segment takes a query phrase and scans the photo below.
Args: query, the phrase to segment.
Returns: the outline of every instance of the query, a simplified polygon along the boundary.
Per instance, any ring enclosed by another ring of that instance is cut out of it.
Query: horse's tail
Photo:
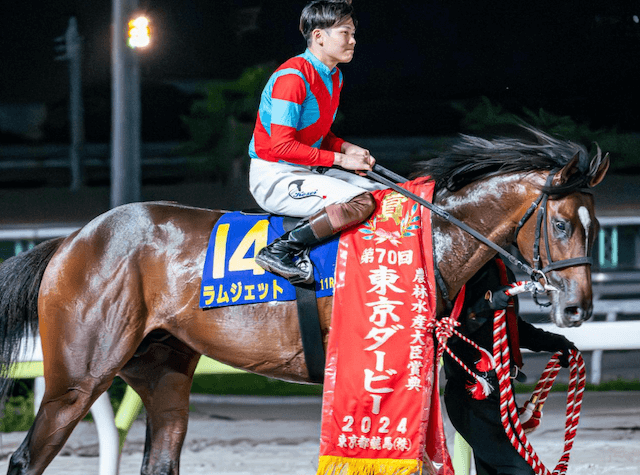
[[[16,362],[21,350],[20,345],[24,338],[30,335],[37,335],[38,327],[38,314],[37,310],[39,289],[46,268],[53,255],[65,238],[63,237],[43,242],[29,251],[21,253],[4,261],[0,266],[0,403],[4,400],[11,388],[12,382],[8,376],[11,366]]]

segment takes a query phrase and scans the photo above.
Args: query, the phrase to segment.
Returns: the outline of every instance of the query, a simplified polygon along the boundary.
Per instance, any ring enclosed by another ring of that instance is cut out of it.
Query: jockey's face
[[[330,28],[322,29],[316,29],[312,34],[312,44],[310,48],[313,53],[326,65],[331,69],[339,63],[347,63],[351,61],[353,57],[356,42],[355,37],[355,26],[353,21],[350,17],[349,19],[340,24]]]

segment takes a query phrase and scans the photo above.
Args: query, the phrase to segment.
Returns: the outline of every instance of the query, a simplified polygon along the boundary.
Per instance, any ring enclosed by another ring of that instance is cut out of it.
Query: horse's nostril
[[[582,316],[582,312],[579,306],[570,306],[565,308],[565,315],[569,320],[573,322],[580,321]]]

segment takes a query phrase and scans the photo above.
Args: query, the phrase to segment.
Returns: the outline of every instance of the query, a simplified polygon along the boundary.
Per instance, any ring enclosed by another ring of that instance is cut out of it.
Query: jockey
[[[494,369],[488,372],[487,379],[494,389],[488,396],[472,395],[469,390],[473,383],[470,376],[445,352],[444,365],[447,382],[445,389],[444,400],[451,423],[472,448],[478,475],[534,475],[534,471],[513,446],[506,435],[501,421],[499,385]],[[495,311],[507,308],[510,299],[505,293],[505,281],[514,282],[515,277],[497,256],[482,268],[466,285],[465,302],[459,318],[461,324],[458,330],[489,353],[493,354],[493,323]],[[569,367],[568,357],[570,349],[575,349],[574,344],[563,336],[544,331],[526,322],[514,313],[514,324],[508,331],[512,368],[512,378],[524,381],[524,374],[518,371],[522,365],[520,348],[526,348],[536,352],[543,351],[553,352],[562,351],[560,362],[562,366]],[[473,368],[478,360],[478,351],[455,336],[449,339],[448,346],[467,366]]]
[[[283,63],[270,78],[262,94],[253,136],[249,146],[250,164],[250,190],[258,205],[265,210],[275,214],[304,218],[297,226],[260,251],[255,260],[264,269],[281,275],[294,283],[313,283],[313,269],[308,259],[294,259],[305,254],[310,247],[345,229],[364,221],[376,207],[370,191],[385,187],[362,176],[367,170],[371,170],[376,161],[369,151],[335,136],[330,129],[336,115],[343,78],[336,64],[350,62],[354,55],[356,23],[351,2],[346,0],[313,0],[303,9],[300,20],[300,30],[307,43],[307,51]]]

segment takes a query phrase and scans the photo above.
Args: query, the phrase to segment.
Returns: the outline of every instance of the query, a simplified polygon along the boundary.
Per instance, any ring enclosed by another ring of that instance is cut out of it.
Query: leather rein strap
[[[367,171],[367,176],[393,189],[399,193],[415,201],[424,206],[440,217],[446,220],[460,228],[500,254],[511,263],[522,270],[533,279],[538,280],[541,276],[536,276],[539,272],[520,260],[500,246],[491,241],[474,229],[456,218],[440,207],[423,199],[399,186],[379,173],[383,173],[393,179],[402,178],[401,184],[408,180],[376,164],[373,171]]]
[[[514,241],[515,242],[519,231],[539,206],[540,208],[537,218],[534,247],[534,268],[528,265],[509,252],[466,224],[462,222],[440,207],[423,199],[399,186],[388,178],[390,178],[398,183],[406,183],[407,179],[377,164],[372,171],[367,171],[367,176],[389,187],[424,206],[437,215],[455,225],[498,253],[509,262],[523,271],[533,280],[547,282],[546,271],[578,265],[591,265],[593,261],[591,256],[566,259],[552,263],[549,244],[546,213],[546,209],[549,193],[543,192],[532,204],[518,224],[515,232]],[[544,230],[544,243],[549,265],[541,269],[539,248],[540,242],[540,234]],[[436,277],[444,299],[448,306],[452,305],[447,291],[436,264]],[[549,188],[558,169],[554,169],[550,172],[544,187]]]

